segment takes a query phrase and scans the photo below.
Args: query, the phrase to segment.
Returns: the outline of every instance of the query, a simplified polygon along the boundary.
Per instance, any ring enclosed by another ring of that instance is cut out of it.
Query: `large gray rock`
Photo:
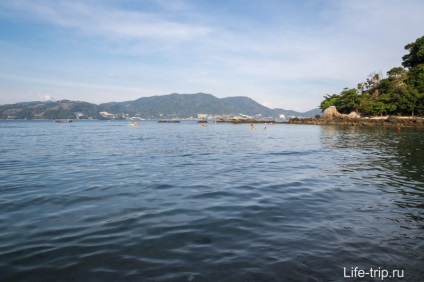
[[[351,113],[346,116],[349,118],[360,118],[360,115],[354,111],[351,112]]]
[[[323,115],[324,118],[329,118],[340,117],[341,115],[337,110],[335,106],[332,106],[328,107],[328,108],[324,110]]]

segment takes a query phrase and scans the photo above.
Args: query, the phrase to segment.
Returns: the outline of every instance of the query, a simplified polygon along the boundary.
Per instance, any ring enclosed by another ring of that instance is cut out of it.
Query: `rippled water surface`
[[[62,124],[43,121],[1,121],[0,128],[0,281],[368,281],[345,277],[344,271],[353,267],[404,271],[404,281],[421,281],[424,273],[424,130],[403,128],[400,133],[391,128],[331,127],[288,125],[257,125],[254,131],[249,125],[209,124],[206,128],[192,121],[179,124],[161,124],[145,121],[139,127],[127,126],[126,122],[84,121]]]

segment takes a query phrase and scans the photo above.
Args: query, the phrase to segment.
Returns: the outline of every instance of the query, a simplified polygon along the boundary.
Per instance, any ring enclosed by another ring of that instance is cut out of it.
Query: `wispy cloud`
[[[208,28],[201,26],[195,26],[175,21],[169,20],[158,14],[151,12],[147,12],[118,9],[113,6],[103,6],[99,1],[33,1],[22,0],[18,1],[6,1],[3,5],[22,13],[23,17],[34,17],[38,20],[72,29],[83,34],[94,36],[101,36],[105,38],[132,39],[165,39],[182,40],[204,35],[210,32]]]

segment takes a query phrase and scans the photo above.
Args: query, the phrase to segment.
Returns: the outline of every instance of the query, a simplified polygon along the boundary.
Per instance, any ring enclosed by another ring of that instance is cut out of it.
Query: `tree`
[[[387,72],[388,77],[391,81],[392,80],[399,82],[403,82],[407,77],[407,73],[405,69],[401,67],[395,67],[393,68]]]
[[[407,68],[412,68],[420,64],[424,64],[424,36],[423,36],[419,38],[413,43],[408,43],[404,48],[409,51],[409,54],[404,55],[402,58],[403,60],[402,65]]]
[[[409,75],[407,81],[408,85],[409,85],[417,89],[420,93],[424,93],[424,64],[419,64],[421,65],[418,65],[409,70]]]
[[[357,90],[362,93],[365,91],[365,83],[358,83],[357,86]]]
[[[381,72],[379,73],[375,72],[370,74],[369,74],[365,82],[361,83],[359,83],[357,87],[362,93],[366,91],[370,92],[368,93],[373,93],[373,94],[376,98],[379,94],[379,89],[378,89],[382,76]]]
[[[424,114],[424,36],[422,36],[413,43],[411,43],[405,46],[405,49],[409,51],[409,54],[403,56],[403,66],[409,68],[407,82],[410,94],[407,100],[409,106],[412,114],[416,112],[421,115]]]
[[[358,93],[357,89],[351,88],[353,89],[349,89],[345,88],[340,94],[340,96],[337,100],[335,104],[339,112],[348,114],[349,113],[353,111],[358,111],[360,103],[360,97]]]
[[[392,104],[393,103],[388,103],[388,100],[390,100],[390,96],[387,94],[383,94],[378,97],[374,97],[369,95],[369,96],[361,101],[361,111],[364,113],[371,115],[380,115],[387,114],[396,110],[396,105]]]
[[[324,101],[322,101],[319,107],[323,111],[329,107],[331,106],[335,106],[337,102],[337,101],[340,97],[340,96],[336,94],[331,94],[333,95],[326,94],[328,95],[324,96]]]

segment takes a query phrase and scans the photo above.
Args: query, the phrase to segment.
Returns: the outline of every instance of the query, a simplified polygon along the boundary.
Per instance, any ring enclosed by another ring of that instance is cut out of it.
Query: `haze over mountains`
[[[282,114],[286,116],[301,116],[305,117],[314,116],[321,113],[321,109],[316,109],[303,113],[289,110],[268,108],[247,97],[240,96],[238,97],[218,98],[210,94],[201,93],[191,94],[175,94],[147,97],[143,97],[133,101],[104,103],[98,105],[86,102],[64,100],[60,101],[36,102],[27,102],[0,106],[0,119],[57,119],[61,118],[72,119],[78,118],[85,119],[100,119],[104,118],[104,112],[120,118],[131,116],[135,116],[146,119],[171,118],[188,118],[192,117],[196,118],[198,114],[217,115],[238,115],[242,114],[250,116],[258,116],[276,118]]]

